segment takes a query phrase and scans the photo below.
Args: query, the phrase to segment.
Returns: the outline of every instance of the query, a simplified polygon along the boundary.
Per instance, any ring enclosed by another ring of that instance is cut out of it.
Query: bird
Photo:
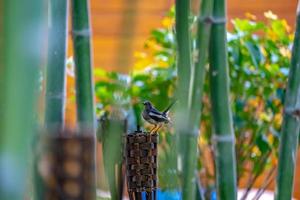
[[[142,115],[143,119],[149,123],[154,125],[154,127],[150,130],[150,134],[154,133],[152,132],[157,132],[162,126],[163,124],[167,124],[171,122],[169,116],[168,118],[168,113],[171,108],[175,103],[177,101],[172,102],[163,112],[158,111],[152,104],[150,101],[145,101],[144,103],[143,101],[144,109]]]

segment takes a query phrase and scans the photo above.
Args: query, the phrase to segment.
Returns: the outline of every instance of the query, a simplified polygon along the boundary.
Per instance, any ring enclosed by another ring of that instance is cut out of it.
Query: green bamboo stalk
[[[67,43],[68,15],[68,0],[49,0],[48,3],[48,51],[46,71],[46,81],[45,104],[45,120],[44,125],[46,129],[53,129],[52,131],[48,131],[48,133],[59,134],[59,131],[54,130],[54,128],[60,129],[63,128],[64,122],[64,114],[65,92],[65,75]],[[38,158],[36,157],[34,161],[33,171],[34,183],[34,199],[40,199],[44,198],[45,194],[45,185],[41,176],[38,169]]]
[[[192,83],[192,93],[191,104],[189,114],[190,112],[189,122],[191,123],[190,127],[192,131],[196,131],[192,134],[195,136],[194,140],[196,141],[199,136],[199,130],[201,114],[202,100],[203,91],[206,71],[205,66],[207,62],[207,58],[209,46],[209,41],[211,29],[211,22],[209,19],[211,18],[213,7],[213,0],[202,0],[200,6],[200,14],[198,20],[197,28],[196,49],[195,54],[197,55],[196,60],[194,65],[194,69],[192,69],[191,77]],[[194,156],[191,160],[195,161],[189,166],[188,165],[186,170],[191,171],[196,171],[197,150],[198,148],[197,142],[194,142],[194,146],[191,145],[189,146],[186,154]],[[204,200],[204,197],[199,187],[201,186],[199,179],[197,182],[199,186],[195,188],[198,189],[197,199]]]
[[[49,0],[49,10],[48,17],[49,21],[48,28],[48,57],[47,64],[46,81],[45,114],[45,126],[57,126],[62,127],[64,122],[64,114],[65,92],[65,76],[67,43],[68,15],[68,0]]]
[[[1,34],[0,37],[0,90],[3,91],[4,87],[4,51],[4,41],[3,34]],[[0,0],[0,33],[4,33],[3,29],[4,23],[4,9],[3,0]],[[4,103],[3,101],[4,99],[3,92],[0,92],[0,130],[2,130],[1,126],[1,122],[2,121],[3,114],[1,114],[1,110],[2,111],[4,107]]]
[[[194,67],[194,70],[192,70],[192,94],[190,110],[191,117],[190,118],[191,126],[193,126],[193,130],[195,130],[198,132],[201,115],[201,110],[202,104],[201,102],[203,93],[203,89],[206,71],[205,66],[207,62],[207,57],[208,53],[209,43],[211,28],[211,20],[213,5],[214,0],[202,0],[201,2],[199,19],[198,20],[198,25],[196,45],[196,50],[195,52],[197,56]]]
[[[300,51],[300,1],[298,1],[297,18],[296,25],[296,29],[292,53],[291,63],[284,106],[284,117],[281,132],[280,146],[279,153],[279,162],[277,180],[277,185],[275,197],[276,200],[281,200],[292,199],[294,180],[293,182],[294,177],[296,162],[298,141],[300,126],[299,119],[300,121],[300,59],[299,55]]]
[[[0,143],[0,199],[4,200],[13,199],[24,199],[25,190],[25,186],[29,164],[29,149],[36,123],[35,119],[36,115],[35,108],[37,98],[38,84],[38,73],[41,62],[41,57],[42,47],[41,43],[44,32],[43,9],[45,1],[37,0],[20,1],[16,0],[5,0],[1,2],[1,15],[3,16],[1,26],[3,31],[0,35],[2,37],[0,46],[3,59],[0,60],[1,78],[0,88],[1,92],[1,100]]]
[[[188,100],[189,92],[190,78],[192,62],[191,57],[191,41],[189,25],[190,7],[190,0],[176,0],[176,22],[175,26],[176,30],[177,48],[177,60],[178,82],[178,100],[179,108],[177,109],[188,111]],[[187,112],[180,112],[182,118],[187,119]],[[187,130],[189,125],[185,122],[186,126],[179,126],[183,130]]]
[[[215,145],[216,172],[217,190],[218,199],[227,200],[235,200],[237,197],[236,184],[236,166],[234,142],[234,133],[232,119],[232,114],[230,109],[229,92],[229,81],[227,57],[226,24],[225,20],[226,18],[226,0],[215,0],[214,3],[212,23],[213,21],[212,30],[212,34],[210,40],[210,73],[211,96],[213,119],[213,141]]]
[[[177,48],[177,61],[178,81],[177,94],[179,102],[177,108],[176,106],[175,121],[176,129],[178,137],[179,144],[178,148],[179,152],[179,156],[181,159],[182,173],[182,195],[183,199],[195,199],[195,185],[196,175],[194,170],[190,171],[186,170],[186,166],[191,166],[189,167],[194,168],[195,164],[196,151],[189,154],[188,149],[191,145],[194,150],[197,145],[197,140],[195,140],[195,136],[191,134],[189,129],[188,114],[188,98],[190,85],[191,69],[192,64],[191,55],[191,41],[189,25],[190,7],[190,0],[177,0],[175,10],[176,8],[176,22],[175,26],[176,30]]]
[[[105,122],[104,133],[102,142],[103,148],[103,160],[105,173],[108,181],[111,195],[111,199],[116,200],[122,199],[122,194],[123,188],[121,188],[123,183],[124,177],[122,177],[122,167],[123,145],[122,140],[123,142],[124,133],[126,128],[125,119],[110,118]]]
[[[95,128],[96,124],[94,109],[94,85],[92,73],[92,69],[91,46],[90,41],[91,37],[89,9],[90,9],[88,0],[72,0],[72,29],[74,52],[75,67],[76,81],[76,90],[77,112],[77,120],[79,127],[79,133],[88,135],[90,137],[94,137],[96,143],[96,132]],[[93,177],[93,181],[96,186],[96,166],[94,166]],[[90,152],[96,164],[96,149]],[[95,192],[96,194],[96,188],[91,188]]]
[[[82,126],[90,128],[95,129],[95,122],[94,103],[93,80],[92,74],[91,51],[90,39],[91,37],[90,25],[89,14],[89,7],[88,0],[72,0],[72,14],[73,36],[74,52],[76,79],[76,89],[77,111],[77,115],[79,126]]]
[[[196,171],[197,149],[197,141],[201,112],[201,102],[205,75],[205,66],[209,42],[210,29],[211,25],[204,20],[211,16],[213,1],[204,1],[201,3],[197,37],[197,44],[196,48],[197,58],[195,65],[192,64],[190,49],[190,40],[189,21],[188,23],[190,3],[189,1],[176,1],[176,28],[178,48],[178,98],[180,103],[179,112],[181,113],[176,123],[179,122],[180,130],[179,128],[180,151],[182,155],[183,176],[182,185],[183,199],[195,199],[195,192],[197,175]]]

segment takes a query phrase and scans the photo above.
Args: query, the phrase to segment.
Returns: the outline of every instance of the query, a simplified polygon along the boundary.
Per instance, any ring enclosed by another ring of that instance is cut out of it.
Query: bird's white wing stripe
[[[164,119],[167,119],[165,116],[161,115],[151,112],[149,112],[149,115],[152,116]]]

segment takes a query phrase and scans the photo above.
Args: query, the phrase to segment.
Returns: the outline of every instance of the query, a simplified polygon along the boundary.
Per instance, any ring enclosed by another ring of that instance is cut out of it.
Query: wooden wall
[[[93,35],[94,53],[94,59],[95,67],[102,67],[111,70],[117,70],[123,72],[127,72],[132,67],[133,59],[133,51],[142,49],[145,39],[149,36],[150,30],[160,26],[160,22],[166,12],[175,0],[92,0],[91,1]],[[229,19],[237,17],[243,17],[245,12],[249,12],[256,15],[259,19],[263,18],[263,12],[270,10],[277,14],[282,18],[286,18],[290,24],[294,24],[297,0],[228,0],[228,13]],[[193,0],[195,5],[197,5],[197,0]],[[194,6],[196,10],[198,6]]]
[[[151,30],[161,25],[161,20],[166,12],[173,5],[174,0],[91,0],[91,17],[93,33],[93,43],[94,67],[100,67],[109,70],[116,70],[120,72],[128,72],[132,66],[133,62],[133,52],[141,49]],[[246,12],[256,15],[259,19],[263,19],[263,13],[270,10],[276,14],[281,18],[285,18],[292,27],[295,22],[296,0],[228,0],[228,14],[229,20],[238,17],[243,17]],[[66,114],[66,123],[70,125],[75,124],[75,117],[74,100],[70,97],[67,101]],[[68,77],[68,97],[74,96],[74,78]],[[300,178],[297,179],[295,189],[295,197],[300,198]],[[298,167],[296,177],[300,177],[300,151],[298,157]],[[69,42],[69,55],[72,54],[71,42]],[[196,8],[197,6],[197,0],[193,0]]]

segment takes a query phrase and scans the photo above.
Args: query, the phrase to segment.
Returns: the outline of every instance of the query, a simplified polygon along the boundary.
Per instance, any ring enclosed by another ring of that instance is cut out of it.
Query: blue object
[[[157,189],[157,200],[181,200],[181,192],[178,190],[169,190],[163,191],[159,189]],[[142,200],[146,200],[146,192],[143,192],[142,195]]]
[[[211,200],[217,200],[217,195],[216,190],[213,190],[211,193]]]

